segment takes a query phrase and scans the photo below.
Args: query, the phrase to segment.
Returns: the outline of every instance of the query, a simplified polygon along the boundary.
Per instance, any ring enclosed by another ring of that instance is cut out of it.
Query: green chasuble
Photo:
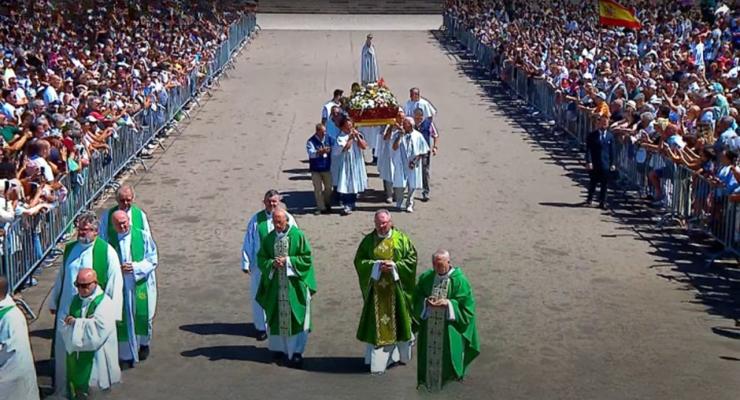
[[[67,354],[66,359],[66,367],[67,383],[71,398],[75,400],[77,392],[87,392],[92,372],[95,353],[94,351],[84,351]],[[82,301],[78,294],[73,299],[70,305],[69,315],[75,318],[82,318],[81,313]],[[91,318],[105,295],[104,293],[100,293],[89,305],[84,318]]]
[[[262,274],[256,297],[259,304],[264,308],[269,329],[271,335],[292,336],[304,331],[304,325],[308,310],[308,292],[312,295],[316,292],[316,285],[310,245],[301,230],[295,226],[290,226],[287,233],[282,240],[278,238],[278,232],[274,230],[267,235],[260,245],[260,249],[257,255],[257,262]],[[288,257],[296,276],[287,276],[287,268],[273,268],[273,261],[280,256]]]
[[[149,313],[148,280],[145,278],[135,283],[134,297],[134,331],[136,335],[145,336],[149,335]],[[144,241],[141,229],[136,229],[132,226],[130,232],[130,254],[132,262],[138,262],[144,260]],[[129,341],[128,326],[125,319],[121,321],[117,321],[117,336],[119,342]],[[108,236],[108,241],[115,250],[121,260],[121,253],[119,237],[117,231],[114,236]],[[126,306],[124,303],[124,311]]]
[[[141,209],[135,205],[131,205],[131,222],[130,220],[132,230],[140,230],[144,228],[143,223],[143,213]],[[114,212],[120,208],[117,206],[113,206],[108,212],[108,216],[107,233],[106,231],[107,238],[117,237],[117,233],[114,226],[112,217]]]
[[[441,389],[448,381],[462,379],[466,374],[470,363],[479,355],[480,351],[475,316],[475,301],[470,284],[460,268],[455,268],[448,276],[440,276],[432,269],[422,274],[419,278],[414,295],[415,318],[419,322],[418,331],[418,359],[417,379],[419,387],[424,386],[433,391]],[[454,320],[448,320],[448,308],[427,307],[426,318],[422,318],[425,301],[430,296],[448,299],[454,313]]]
[[[406,234],[394,228],[389,238],[380,238],[374,230],[362,240],[356,254],[354,261],[364,302],[356,339],[376,346],[383,346],[410,340],[412,336],[412,298],[415,282],[417,262],[417,254],[415,248]],[[374,263],[380,260],[392,260],[395,264],[400,279],[395,282],[391,273],[381,273],[379,281],[371,280]]]

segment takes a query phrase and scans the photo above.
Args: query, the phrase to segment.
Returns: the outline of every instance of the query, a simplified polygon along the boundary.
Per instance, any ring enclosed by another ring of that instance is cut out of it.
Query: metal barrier
[[[740,207],[737,202],[732,202],[729,195],[724,188],[702,176],[695,175],[693,171],[658,153],[648,153],[646,159],[641,162],[635,157],[640,148],[629,141],[617,140],[617,168],[619,172],[619,183],[621,187],[638,191],[639,195],[660,193],[664,212],[658,224],[663,226],[670,222],[676,222],[683,226],[691,224],[691,228],[701,230],[723,244],[726,249],[722,252],[740,256],[740,219],[737,214]],[[587,134],[595,129],[593,116],[578,108],[576,103],[569,101],[545,80],[532,77],[523,69],[506,60],[502,60],[500,65],[493,65],[498,53],[495,48],[485,44],[451,14],[445,13],[443,18],[446,34],[456,39],[477,62],[489,72],[500,71],[499,76],[515,95],[537,110],[547,120],[570,135],[579,146],[583,147]],[[649,176],[659,170],[660,178],[658,188],[650,184]],[[719,254],[712,257],[710,263],[714,261]]]
[[[161,94],[156,104],[133,115],[134,126],[117,127],[115,136],[109,137],[110,157],[106,157],[100,152],[95,152],[88,167],[64,176],[60,180],[66,189],[66,196],[53,204],[53,208],[45,213],[30,217],[19,218],[6,227],[0,248],[0,273],[8,278],[13,291],[18,290],[31,276],[47,255],[54,251],[56,245],[70,228],[79,213],[91,206],[92,202],[108,187],[115,186],[115,177],[133,162],[138,160],[138,154],[164,129],[173,125],[178,116],[191,101],[197,101],[197,96],[218,78],[232,63],[234,54],[243,46],[256,27],[256,17],[252,14],[246,14],[230,26],[228,36],[203,68],[195,67],[183,82]]]

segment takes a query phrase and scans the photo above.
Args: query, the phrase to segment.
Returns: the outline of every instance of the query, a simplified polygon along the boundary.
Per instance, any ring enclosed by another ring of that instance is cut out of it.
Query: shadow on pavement
[[[585,202],[568,203],[562,202],[539,202],[538,204],[542,206],[552,207],[563,208],[584,208],[586,207]]]
[[[223,346],[203,347],[181,352],[181,356],[190,358],[203,356],[207,358],[211,361],[229,360],[240,361],[248,361],[267,364],[272,363],[272,357],[271,353],[267,348],[248,345],[232,345],[228,346]]]
[[[285,204],[289,212],[294,215],[303,215],[313,213],[316,207],[313,190],[308,190],[304,191],[295,191],[281,192]]]
[[[306,357],[304,360],[304,370],[311,372],[329,373],[338,374],[368,374],[368,368],[364,363],[364,359],[361,357]]]
[[[680,290],[695,289],[695,301],[705,306],[707,313],[735,320],[735,327],[723,327],[719,330],[713,329],[715,334],[736,339],[740,337],[722,333],[740,326],[740,270],[736,261],[716,262],[710,268],[707,264],[708,253],[719,250],[716,243],[709,238],[689,236],[684,228],[673,226],[660,227],[656,224],[662,214],[649,207],[647,202],[629,194],[626,189],[610,186],[608,221],[624,225],[620,227],[640,240],[647,241],[654,250],[649,253],[654,256],[656,264],[666,264],[669,270],[656,275],[681,284]],[[460,72],[476,83],[483,91],[482,100],[487,101],[492,113],[501,114],[526,133],[522,140],[528,143],[533,150],[544,150],[548,154],[542,161],[562,167],[565,175],[579,185],[583,193],[588,181],[588,174],[584,167],[584,157],[580,145],[567,134],[553,130],[545,121],[527,111],[525,102],[518,99],[506,85],[489,77],[454,39],[447,38],[441,31],[430,31],[430,40],[457,62]],[[559,207],[575,207],[575,204],[563,203],[541,202],[540,206]]]
[[[182,352],[181,355],[188,358],[199,357],[205,357],[212,361],[230,360],[231,361],[246,361],[267,364],[273,363],[273,359],[272,352],[264,347],[258,347],[250,345],[227,345],[225,346],[202,347],[187,351]],[[343,374],[362,374],[367,373],[367,368],[362,357],[306,357],[304,360],[304,370],[309,372]]]
[[[52,363],[50,359],[45,359],[43,360],[38,360],[34,362],[37,375],[37,377],[41,377],[52,378],[52,371],[53,373]]]
[[[228,335],[239,336],[256,337],[257,330],[252,323],[205,323],[201,324],[192,324],[179,326],[181,330],[201,335]]]
[[[29,334],[30,337],[37,337],[42,339],[51,340],[53,336],[53,329],[49,328],[50,329],[39,329],[31,331]]]

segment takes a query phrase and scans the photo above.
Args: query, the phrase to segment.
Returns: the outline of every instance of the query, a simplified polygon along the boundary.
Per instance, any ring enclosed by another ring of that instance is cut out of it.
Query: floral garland
[[[376,83],[371,83],[354,91],[349,100],[349,109],[354,110],[363,110],[379,108],[397,108],[399,105],[395,97],[385,84],[382,78],[381,80]]]

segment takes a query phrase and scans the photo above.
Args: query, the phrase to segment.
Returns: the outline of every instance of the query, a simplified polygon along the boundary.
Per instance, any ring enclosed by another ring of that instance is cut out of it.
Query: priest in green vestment
[[[448,382],[454,380],[462,380],[466,375],[471,362],[479,355],[480,349],[476,327],[475,302],[471,287],[468,280],[460,268],[451,266],[449,252],[440,249],[433,256],[433,268],[420,275],[414,293],[415,320],[418,321],[417,332],[418,344],[417,377],[418,387],[425,387],[431,391],[438,391]]]
[[[257,262],[257,254],[259,251],[261,243],[274,228],[272,217],[274,209],[281,207],[281,195],[276,189],[270,189],[265,194],[263,198],[264,209],[252,215],[248,222],[242,248],[242,271],[250,276],[250,298],[252,311],[253,325],[257,332],[255,338],[259,341],[263,341],[267,339],[267,331],[264,311],[256,299],[256,295],[260,286],[261,272]],[[297,225],[293,217],[287,212],[289,225]]]
[[[265,309],[267,327],[269,331],[268,345],[278,362],[283,361],[290,367],[302,368],[303,355],[311,326],[311,298],[317,291],[310,245],[303,233],[297,226],[289,224],[287,212],[279,207],[272,212],[273,229],[262,242],[257,255],[257,262],[262,274],[256,300]]]
[[[111,222],[113,213],[119,210],[126,212],[131,222],[132,227],[137,230],[142,230],[146,232],[151,236],[152,233],[146,213],[141,208],[134,204],[135,198],[135,193],[133,187],[127,185],[123,185],[116,191],[116,199],[117,205],[105,211],[101,214],[100,220],[99,235],[102,239],[107,241],[111,238],[116,238],[116,231]]]
[[[118,254],[123,275],[124,290],[122,320],[117,323],[117,333],[119,344],[119,358],[125,367],[131,368],[136,363],[147,359],[149,355],[152,336],[153,319],[156,311],[157,295],[156,269],[158,265],[158,257],[156,245],[152,237],[144,230],[133,228],[132,223],[125,211],[118,210],[112,214],[110,223],[116,231],[116,236],[108,236],[108,241]]]
[[[108,390],[113,385],[121,381],[121,372],[117,361],[116,318],[115,305],[98,284],[98,276],[92,268],[82,268],[76,276],[75,285],[78,291],[73,297],[68,308],[59,310],[64,316],[62,324],[58,327],[62,341],[58,346],[64,349],[64,358],[65,366],[61,382],[56,382],[62,388],[55,393],[60,397],[75,399],[88,399],[91,390]]]
[[[380,210],[375,213],[375,230],[362,240],[357,251],[354,261],[364,302],[357,334],[357,339],[367,344],[365,358],[365,363],[370,365],[371,374],[383,374],[387,367],[396,364],[404,364],[410,361],[414,337],[412,331],[413,304],[412,299],[416,276],[417,252],[408,235],[393,227],[390,211]]]

